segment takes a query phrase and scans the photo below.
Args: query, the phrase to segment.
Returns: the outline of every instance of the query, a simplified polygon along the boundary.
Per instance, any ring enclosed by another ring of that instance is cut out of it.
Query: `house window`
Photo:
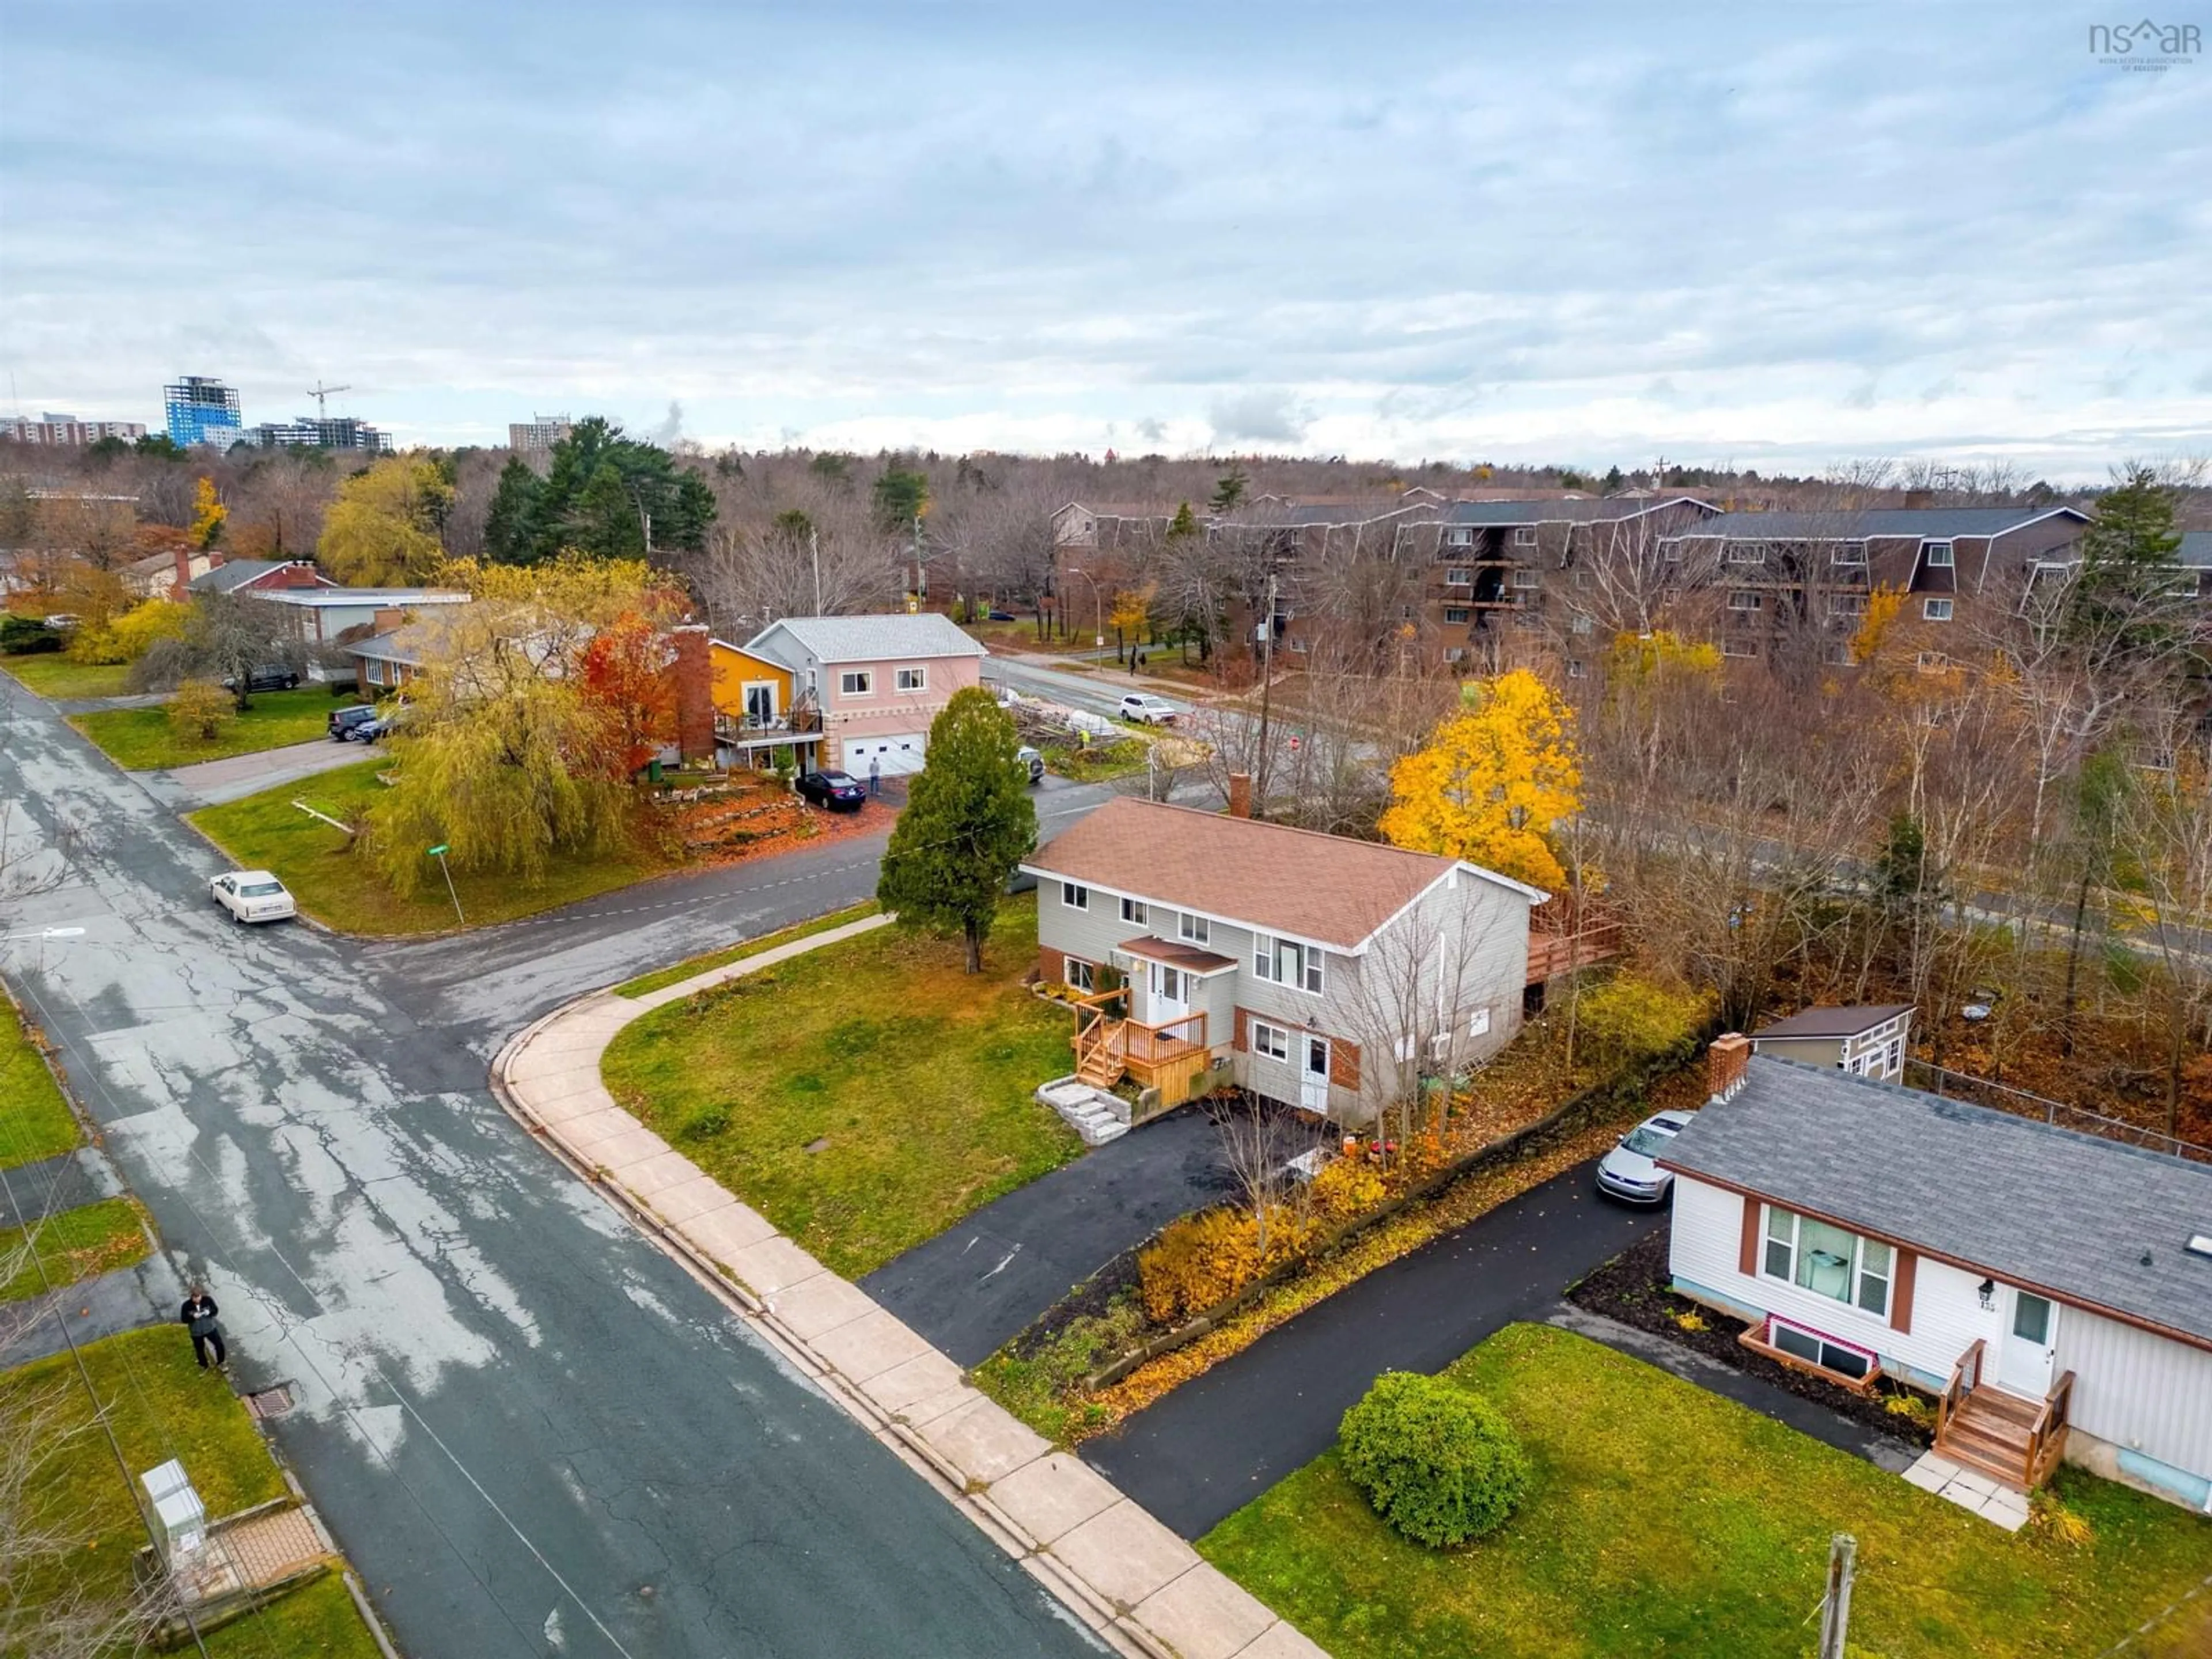
[[[1444,582],[1448,586],[1471,586],[1473,577],[1471,568],[1450,568],[1444,572]]]
[[[1902,1050],[1902,1042],[1900,1038],[1890,1041],[1886,1052],[1887,1064],[1886,1075],[1896,1075],[1901,1071]]]
[[[1183,911],[1178,916],[1178,936],[1182,940],[1205,946],[1210,943],[1210,924],[1206,917]]]
[[[1070,881],[1063,880],[1061,901],[1064,907],[1081,910],[1088,910],[1089,891],[1087,886]]]
[[[1953,618],[1954,600],[1948,598],[1938,598],[1929,597],[1923,601],[1923,618],[1928,621],[1948,622]]]
[[[1759,647],[1755,641],[1732,637],[1723,641],[1723,648],[1724,655],[1732,658],[1756,658],[1759,654]]]
[[[1068,956],[1064,961],[1063,971],[1065,982],[1082,993],[1089,994],[1096,990],[1095,965],[1087,961]]]
[[[1447,528],[1444,538],[1445,544],[1454,547],[1468,547],[1472,545],[1474,541],[1474,532],[1472,528],[1463,527]]]
[[[901,691],[926,691],[927,687],[927,671],[926,666],[899,667],[895,672],[895,688]]]
[[[1770,1319],[1766,1339],[1770,1346],[1813,1365],[1854,1379],[1863,1378],[1874,1368],[1875,1356],[1868,1352],[1825,1336],[1816,1332],[1776,1319]]]
[[[1765,1275],[1856,1308],[1878,1318],[1887,1317],[1894,1255],[1890,1246],[1814,1218],[1771,1206],[1767,1207],[1764,1263]]]
[[[1512,579],[1512,586],[1518,589],[1533,589],[1540,586],[1540,573],[1534,568],[1523,567],[1516,568]]]
[[[1566,677],[1571,680],[1579,680],[1586,678],[1586,666],[1581,660],[1570,659],[1566,665]]]
[[[1464,647],[1455,647],[1447,648],[1444,654],[1446,663],[1458,663],[1466,659],[1467,653]]]
[[[1447,606],[1443,611],[1443,620],[1448,624],[1467,624],[1471,619],[1471,611],[1468,606]]]
[[[1926,562],[1930,568],[1953,568],[1954,564],[1954,545],[1951,541],[1928,541],[1923,547]]]
[[[1824,660],[1832,665],[1846,666],[1856,665],[1851,645],[1844,641],[1829,644],[1824,653]]]
[[[1950,661],[1943,653],[1933,651],[1923,651],[1917,653],[1916,666],[1918,671],[1931,673],[1943,672],[1950,666]]]
[[[1138,925],[1145,925],[1147,921],[1146,905],[1142,902],[1124,896],[1120,902],[1121,919],[1125,922]]]
[[[1250,1045],[1254,1052],[1269,1059],[1287,1061],[1290,1055],[1290,1036],[1287,1030],[1266,1023],[1255,1020],[1250,1026]]]
[[[1763,596],[1756,591],[1735,590],[1729,594],[1729,609],[1733,611],[1744,612],[1757,612],[1763,608]]]
[[[1835,618],[1856,618],[1863,617],[1867,608],[1867,596],[1856,594],[1832,596],[1829,605],[1829,615]]]
[[[1522,547],[1531,547],[1537,544],[1537,531],[1532,526],[1520,526],[1514,529],[1514,545]]]
[[[872,671],[843,671],[840,676],[840,690],[842,695],[848,696],[862,696],[872,694]]]
[[[1261,934],[1255,934],[1254,972],[1259,978],[1319,994],[1323,991],[1322,952],[1317,948]]]
[[[1727,544],[1726,562],[1736,564],[1764,564],[1766,557],[1766,544],[1762,542],[1731,542]]]
[[[1867,564],[1867,549],[1864,541],[1846,541],[1838,544],[1832,554],[1832,562],[1838,566],[1863,567]]]
[[[1287,642],[1289,651],[1294,654],[1306,654],[1309,649],[1309,641],[1302,636],[1292,636]]]

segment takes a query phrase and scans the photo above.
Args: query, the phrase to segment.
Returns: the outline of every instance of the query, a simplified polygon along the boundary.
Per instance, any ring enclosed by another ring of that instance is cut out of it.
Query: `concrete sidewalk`
[[[964,1381],[961,1368],[851,1284],[836,1277],[618,1106],[601,1082],[600,1057],[618,1031],[655,1007],[888,924],[889,917],[872,917],[757,955],[635,1000],[596,993],[552,1013],[512,1038],[493,1062],[492,1086],[509,1109],[573,1169],[739,1310],[756,1328],[884,1444],[926,1477],[1115,1651],[1155,1659],[1318,1659],[1322,1652],[1079,1459],[1058,1451]]]

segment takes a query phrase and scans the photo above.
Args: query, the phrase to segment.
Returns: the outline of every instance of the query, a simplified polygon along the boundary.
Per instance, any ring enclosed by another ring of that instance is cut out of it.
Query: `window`
[[[1479,1037],[1487,1035],[1491,1029],[1491,1010],[1486,1006],[1474,1010],[1470,1018],[1468,1032],[1469,1037]]]
[[[1756,591],[1735,590],[1729,592],[1728,604],[1729,611],[1741,612],[1757,612],[1763,608],[1763,596]]]
[[[1096,990],[1095,966],[1089,962],[1072,957],[1065,957],[1063,972],[1066,983],[1079,991],[1087,994]]]
[[[1250,1027],[1250,1046],[1254,1052],[1269,1059],[1287,1061],[1290,1054],[1290,1037],[1287,1030],[1260,1021],[1253,1021]]]
[[[845,671],[840,674],[840,695],[852,696],[872,696],[872,671]]]
[[[1938,598],[1929,597],[1923,601],[1923,618],[1929,621],[1948,622],[1953,618],[1954,600],[1948,598]]]
[[[1450,586],[1472,586],[1473,574],[1470,568],[1449,568],[1444,574],[1444,583]]]
[[[901,691],[926,691],[927,685],[927,671],[926,666],[899,667],[895,672],[895,688]]]
[[[1173,1003],[1182,1003],[1188,1000],[1189,984],[1188,976],[1176,968],[1164,964],[1153,963],[1151,969],[1151,989],[1154,997]]]
[[[1730,638],[1723,641],[1723,648],[1724,655],[1732,658],[1752,659],[1759,655],[1757,641],[1738,638]]]
[[[1856,1379],[1864,1377],[1874,1366],[1875,1356],[1866,1351],[1837,1341],[1812,1330],[1771,1319],[1766,1337],[1770,1346],[1820,1368]]]
[[[1832,562],[1838,566],[1864,567],[1867,562],[1867,549],[1864,541],[1846,541],[1838,544],[1832,554]]]
[[[1831,597],[1829,603],[1829,615],[1834,618],[1855,618],[1863,617],[1867,609],[1867,596],[1860,594],[1842,594]]]
[[[1574,617],[1571,624],[1571,631],[1576,635],[1587,635],[1592,634],[1594,626],[1593,620],[1588,614],[1578,614]]]
[[[2049,1346],[2051,1306],[2048,1299],[2023,1291],[2015,1291],[2012,1334],[2025,1341],[2039,1346]]]
[[[1537,532],[1534,526],[1518,526],[1515,530],[1513,541],[1516,546],[1530,547],[1537,544]]]
[[[1467,653],[1464,647],[1454,647],[1446,649],[1444,655],[1447,663],[1459,663],[1465,659]]]
[[[1857,1309],[1879,1318],[1887,1317],[1894,1256],[1890,1246],[1820,1221],[1771,1206],[1766,1211],[1764,1266],[1765,1274]]]
[[[1586,666],[1581,660],[1570,659],[1566,665],[1566,677],[1571,680],[1578,680],[1586,678]]]
[[[1182,940],[1200,945],[1210,945],[1210,923],[1206,917],[1184,911],[1178,917],[1178,937]]]
[[[1514,569],[1511,586],[1519,589],[1533,589],[1540,586],[1540,573],[1534,568],[1523,567]]]
[[[1916,667],[1919,672],[1933,673],[1943,672],[1951,665],[1948,659],[1943,653],[1933,651],[1922,651],[1916,654]]]
[[[1896,1075],[1901,1071],[1902,1048],[1901,1038],[1894,1038],[1888,1043],[1887,1050],[1887,1075]]]
[[[1317,994],[1322,991],[1322,952],[1317,948],[1261,934],[1255,934],[1254,972],[1259,978]]]
[[[1838,641],[1829,645],[1824,653],[1824,660],[1832,665],[1846,666],[1856,665],[1850,644],[1846,641]]]
[[[1070,881],[1063,880],[1061,901],[1064,907],[1081,910],[1088,910],[1089,891],[1087,886]]]
[[[1951,541],[1929,541],[1923,545],[1926,562],[1930,568],[1954,568],[1954,544]]]
[[[1120,902],[1120,914],[1122,921],[1137,925],[1145,925],[1147,921],[1146,907],[1143,902],[1123,896]]]
[[[1455,547],[1468,547],[1474,544],[1474,530],[1468,527],[1450,527],[1446,530],[1444,539],[1446,545]]]
[[[1751,541],[1727,543],[1726,562],[1736,564],[1764,564],[1766,557],[1766,544]]]
[[[1467,624],[1471,619],[1471,611],[1468,606],[1447,606],[1443,611],[1443,620],[1448,624]]]

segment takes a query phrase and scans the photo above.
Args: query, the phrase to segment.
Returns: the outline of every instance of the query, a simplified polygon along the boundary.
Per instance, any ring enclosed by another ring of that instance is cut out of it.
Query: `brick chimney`
[[[1714,1103],[1726,1101],[1740,1090],[1745,1081],[1751,1047],[1748,1038],[1731,1031],[1717,1037],[1710,1046],[1708,1056],[1708,1079],[1711,1101]]]
[[[189,582],[191,579],[191,550],[188,543],[179,538],[173,550],[174,579],[173,599],[181,602],[187,598]]]
[[[1915,489],[1906,490],[1905,506],[1909,510],[1922,510],[1932,508],[1934,505],[1934,490],[1926,489]]]
[[[714,751],[714,708],[713,695],[711,651],[708,629],[704,625],[692,624],[673,628],[669,634],[676,653],[674,664],[676,716],[679,753],[685,763],[713,761]]]
[[[370,627],[371,635],[384,635],[395,630],[405,623],[408,613],[403,607],[380,607],[374,611]]]
[[[1249,774],[1239,772],[1231,774],[1228,780],[1228,810],[1231,816],[1249,818],[1252,816],[1251,790],[1252,781]]]

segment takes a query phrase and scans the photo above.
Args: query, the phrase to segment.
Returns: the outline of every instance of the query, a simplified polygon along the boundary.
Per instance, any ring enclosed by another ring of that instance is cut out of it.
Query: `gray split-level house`
[[[1887,1376],[1939,1395],[1938,1451],[2019,1488],[2038,1485],[2062,1457],[2201,1510],[2212,1510],[2212,1166],[1850,1073],[1748,1051],[1745,1038],[1729,1036],[1714,1045],[1714,1097],[1658,1160],[1675,1176],[1669,1267],[1677,1291],[1751,1324],[1746,1345],[1851,1387]]]
[[[1133,1074],[1170,1105],[1206,1086],[1232,1082],[1258,1095],[1350,1124],[1363,1123],[1420,1076],[1448,1073],[1489,1056],[1518,1032],[1528,975],[1530,911],[1547,894],[1468,862],[1227,815],[1121,797],[1039,848],[1021,867],[1038,879],[1039,976],[1103,1001],[1106,969],[1126,981],[1126,1008],[1117,1018],[1101,1007],[1077,1035],[1078,1075],[1098,1085]]]

